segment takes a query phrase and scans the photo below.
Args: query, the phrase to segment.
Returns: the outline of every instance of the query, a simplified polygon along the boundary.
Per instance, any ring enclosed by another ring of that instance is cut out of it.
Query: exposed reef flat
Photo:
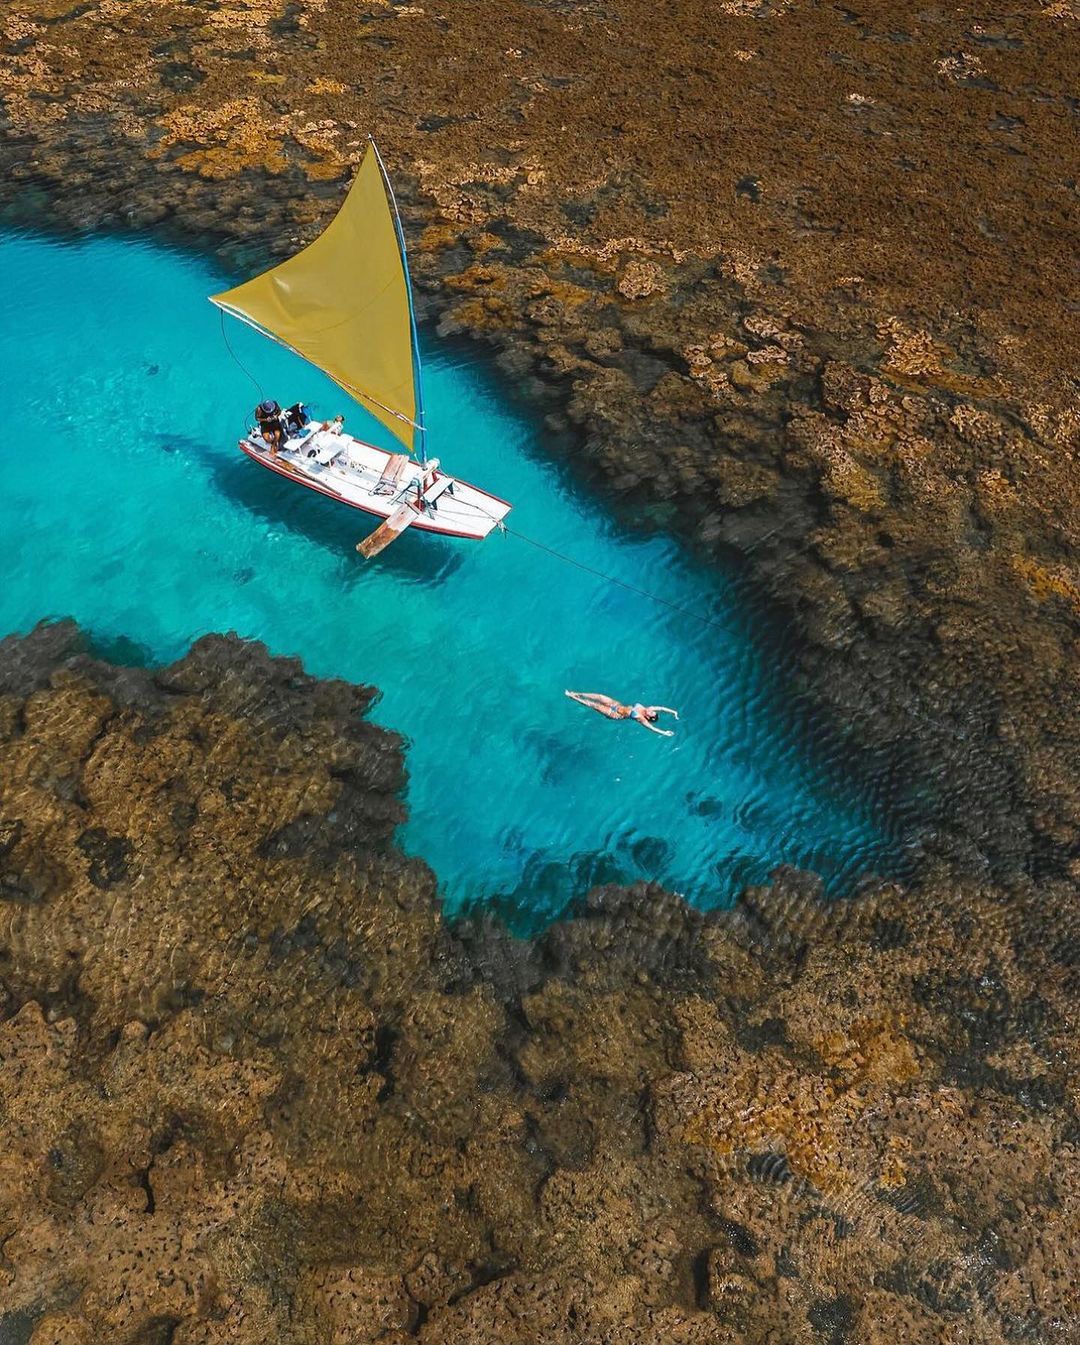
[[[820,904],[814,881],[788,872],[729,912],[702,917],[655,888],[597,889],[582,917],[525,944],[477,924],[450,930],[439,920],[432,873],[390,847],[402,770],[399,741],[363,720],[367,690],[306,678],[297,664],[231,638],[205,637],[180,663],[152,672],[111,667],[86,655],[68,623],[0,644],[0,1098],[0,1325],[10,1339],[45,1342],[491,1342],[979,1342],[1073,1339],[1080,1212],[1076,942],[1058,924],[1059,890],[1008,894],[960,881],[925,895],[882,886],[840,907]]]
[[[679,527],[702,548],[735,547],[798,623],[806,684],[860,743],[886,745],[937,792],[940,836],[908,893],[885,887],[829,914],[791,876],[728,916],[698,917],[656,890],[594,893],[589,915],[524,946],[482,927],[448,933],[438,919],[431,875],[389,848],[401,764],[394,741],[355,722],[364,694],[315,684],[250,649],[211,641],[164,675],[72,663],[64,631],[4,646],[4,925],[2,1322],[10,1335],[45,1342],[261,1340],[1067,1341],[1077,1332],[1076,881],[1080,874],[1076,226],[1076,6],[858,10],[805,3],[400,5],[291,0],[195,4],[15,0],[0,19],[0,196],[9,220],[62,228],[153,227],[217,243],[246,268],[315,234],[373,129],[401,191],[425,311],[445,332],[478,335],[607,489],[655,525]]]

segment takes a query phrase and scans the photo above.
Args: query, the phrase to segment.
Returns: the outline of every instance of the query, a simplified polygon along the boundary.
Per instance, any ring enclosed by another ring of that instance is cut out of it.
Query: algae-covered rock
[[[596,889],[575,919],[521,945],[486,919],[449,929],[442,921],[430,871],[393,850],[401,744],[364,721],[368,690],[306,677],[299,665],[232,638],[207,637],[177,664],[154,671],[113,667],[91,656],[70,623],[0,645],[0,815],[6,895],[0,906],[0,1239],[0,1322],[35,1341],[538,1341],[812,1342],[825,1330],[862,1338],[886,1318],[927,1339],[1046,1339],[1077,1314],[1074,1262],[1080,1227],[1080,1068],[1074,1031],[1076,890],[934,882],[908,891],[886,883],[841,906],[823,905],[816,880],[787,870],[728,913],[700,914],[655,886]]]
[[[152,227],[215,246],[244,274],[322,228],[374,130],[395,176],[424,314],[444,332],[477,335],[553,431],[549,444],[708,556],[731,551],[793,626],[794,680],[857,749],[886,752],[894,794],[925,818],[910,891],[882,888],[828,910],[805,879],[782,873],[728,917],[702,917],[653,887],[594,892],[576,919],[526,947],[482,919],[451,932],[440,921],[431,872],[392,849],[403,773],[399,742],[362,720],[370,692],[313,680],[255,647],[216,638],[157,673],[110,667],[81,653],[68,626],[0,647],[0,1169],[0,1333],[45,1342],[297,1340],[1058,1341],[1076,1334],[1076,882],[1080,872],[1077,471],[1074,178],[1064,168],[1078,49],[1071,5],[891,12],[788,3],[427,5],[295,0],[178,4],[14,0],[0,17],[0,198],[6,223],[78,230]]]

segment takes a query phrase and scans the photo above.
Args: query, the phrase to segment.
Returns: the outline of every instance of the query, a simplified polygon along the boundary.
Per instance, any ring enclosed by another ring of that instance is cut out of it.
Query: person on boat
[[[259,433],[270,449],[270,457],[276,457],[283,438],[282,414],[280,405],[272,399],[266,399],[257,406],[254,415]]]
[[[569,690],[565,692],[567,697],[614,720],[633,720],[655,733],[665,736],[673,736],[673,731],[657,728],[656,722],[660,713],[668,713],[678,720],[679,716],[677,711],[668,707],[656,706],[647,706],[637,703],[626,705],[603,693],[580,693]]]
[[[344,418],[341,414],[331,420],[321,422],[304,441],[301,447],[305,456],[314,459],[325,465],[333,462],[341,452],[343,447],[340,437],[343,433]]]
[[[299,402],[294,404],[281,413],[281,419],[286,439],[292,438],[301,435],[310,422],[311,418],[305,406]]]

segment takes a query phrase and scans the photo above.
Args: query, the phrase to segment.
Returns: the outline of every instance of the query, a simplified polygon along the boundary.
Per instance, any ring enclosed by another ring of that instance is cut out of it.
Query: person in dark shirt
[[[300,434],[310,422],[310,417],[305,406],[299,402],[294,404],[281,413],[281,421],[286,439],[294,437]]]
[[[282,442],[283,435],[282,414],[280,405],[271,398],[261,402],[255,410],[255,418],[260,435],[269,447],[271,457],[276,457]]]

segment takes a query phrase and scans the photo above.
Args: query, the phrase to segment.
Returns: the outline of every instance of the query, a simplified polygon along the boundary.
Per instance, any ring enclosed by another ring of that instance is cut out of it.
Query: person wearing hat
[[[261,402],[255,410],[255,419],[261,436],[269,447],[271,457],[276,457],[282,441],[281,409],[279,404],[270,398]]]

